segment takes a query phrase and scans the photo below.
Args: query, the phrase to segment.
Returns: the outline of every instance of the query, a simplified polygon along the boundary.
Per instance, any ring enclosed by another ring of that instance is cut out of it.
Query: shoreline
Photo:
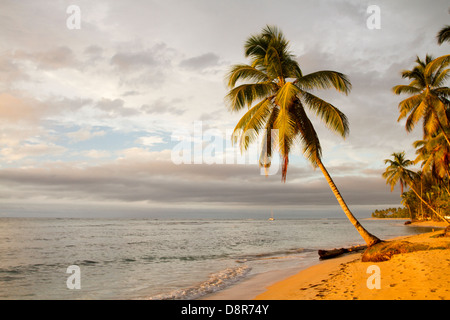
[[[361,262],[362,252],[351,252],[332,259],[314,261],[300,268],[272,271],[256,275],[221,291],[202,297],[198,300],[314,300],[329,299],[333,300],[378,299],[450,299],[450,249],[442,250],[428,250],[396,255],[388,261],[374,263],[370,262]],[[440,230],[416,235],[395,237],[387,240],[389,241],[402,239],[412,242],[424,241],[435,242],[431,236],[442,233],[446,222],[425,221],[408,225],[414,227],[435,227]],[[367,280],[369,276],[366,269],[371,265],[380,266],[382,285],[382,290],[368,290],[367,285]],[[450,247],[450,238],[442,238],[445,243]],[[443,269],[446,271],[432,272],[435,268]]]
[[[361,262],[361,253],[351,253],[346,256],[328,260],[323,264],[317,264],[294,275],[267,287],[266,291],[253,299],[258,300],[417,300],[450,300],[450,238],[434,238],[434,236],[444,233],[441,230],[417,235],[402,237],[396,237],[390,240],[404,240],[415,243],[426,243],[431,246],[426,250],[394,255],[390,260],[381,262]],[[368,271],[369,266],[376,266],[379,278],[379,288],[369,288],[374,282],[369,279],[373,273]],[[442,249],[435,246],[443,245]]]
[[[444,228],[449,225],[442,221],[438,221],[431,220],[427,221],[416,221],[412,222],[407,226],[426,227]],[[386,221],[393,220],[398,220],[411,221],[411,219],[409,218],[374,218],[370,217],[372,218],[366,218],[362,220],[377,220],[381,221],[386,220]]]

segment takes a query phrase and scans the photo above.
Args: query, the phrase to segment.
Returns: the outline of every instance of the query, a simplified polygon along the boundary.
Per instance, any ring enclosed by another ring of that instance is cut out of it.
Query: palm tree
[[[417,56],[416,65],[412,70],[404,70],[401,77],[412,80],[409,85],[398,85],[393,88],[393,92],[398,95],[405,93],[411,96],[399,103],[399,109],[400,113],[398,121],[406,117],[406,131],[411,132],[420,119],[423,119],[423,127],[424,139],[436,135],[440,132],[444,133],[444,138],[450,146],[448,133],[449,129],[449,113],[450,101],[447,99],[450,95],[450,88],[442,86],[450,74],[450,69],[446,68],[450,61],[450,56],[444,56],[434,59],[428,54],[423,62]]]
[[[413,146],[418,150],[416,150],[417,158],[413,161],[416,163],[421,162],[421,167],[424,172],[431,172],[434,177],[439,180],[449,177],[450,161],[450,146],[446,142],[443,133],[441,133],[434,137],[424,140],[419,140],[414,142]]]
[[[450,42],[450,25],[447,25],[444,27],[438,32],[437,37],[438,44],[440,45],[444,43],[446,41]]]
[[[282,160],[282,182],[286,181],[287,171],[289,160],[289,153],[297,142],[302,146],[304,156],[309,160],[313,167],[319,167],[323,173],[329,185],[346,215],[369,246],[381,241],[370,233],[359,223],[351,212],[321,160],[321,148],[318,136],[307,114],[307,110],[316,114],[325,124],[328,128],[344,137],[348,135],[349,130],[347,118],[341,111],[331,104],[321,99],[309,91],[313,89],[321,89],[334,88],[338,91],[347,94],[351,91],[351,83],[344,74],[333,71],[320,71],[303,75],[298,63],[288,49],[289,43],[278,29],[272,26],[267,26],[260,34],[249,37],[244,46],[245,56],[251,60],[251,64],[240,64],[232,66],[226,77],[230,90],[226,98],[231,112],[236,112],[248,107],[247,111],[236,125],[232,138],[234,143],[239,141],[242,150],[246,150],[250,143],[254,142],[259,134],[263,134],[263,144],[266,145],[260,156],[260,165],[266,167],[270,166],[273,149],[277,148]],[[277,130],[277,137],[272,137],[272,130]]]
[[[403,194],[403,189],[406,184],[422,202],[440,218],[447,222],[429,203],[425,201],[422,197],[415,189],[413,185],[414,180],[418,178],[418,174],[406,168],[414,164],[414,162],[405,158],[405,152],[401,152],[392,154],[393,160],[389,159],[385,159],[385,164],[389,164],[385,171],[382,175],[386,180],[386,184],[389,184],[391,187],[391,193],[398,182],[401,186],[401,194]]]
[[[384,160],[385,164],[389,164],[385,171],[381,176],[386,179],[386,184],[389,184],[391,187],[391,192],[393,191],[395,186],[400,182],[401,192],[401,196],[404,192],[404,187],[408,185],[415,177],[416,173],[406,168],[414,164],[414,162],[405,158],[405,152],[404,152],[393,153],[392,155],[394,160],[388,159]]]

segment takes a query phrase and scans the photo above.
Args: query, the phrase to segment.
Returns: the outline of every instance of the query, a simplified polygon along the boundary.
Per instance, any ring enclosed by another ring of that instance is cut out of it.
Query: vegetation
[[[388,166],[382,175],[393,191],[395,185],[400,184],[401,190],[401,202],[407,210],[412,220],[440,220],[450,223],[446,217],[450,216],[450,87],[444,86],[450,74],[450,54],[434,59],[431,55],[427,55],[423,61],[417,56],[415,68],[402,71],[402,78],[412,80],[408,85],[398,85],[392,88],[395,94],[406,94],[410,96],[399,103],[399,121],[406,118],[405,128],[408,132],[412,131],[417,124],[422,120],[423,139],[413,143],[417,156],[415,160],[405,159],[405,152],[394,152],[391,159],[386,159],[385,162]],[[439,46],[449,40],[450,30],[448,25],[440,30],[437,36]],[[422,170],[416,172],[408,168],[419,163]],[[378,211],[375,215],[384,216],[384,211]],[[410,189],[404,192],[404,188]]]
[[[382,210],[376,210],[372,213],[372,217],[375,218],[410,218],[410,214],[407,208],[397,207],[399,208],[390,208]]]
[[[250,64],[240,64],[232,66],[227,76],[228,86],[230,90],[226,98],[231,112],[238,112],[247,107],[246,112],[236,125],[232,138],[234,142],[239,142],[241,149],[247,149],[250,143],[254,142],[259,134],[263,134],[263,149],[260,159],[261,166],[266,167],[270,166],[272,154],[272,150],[277,149],[282,159],[282,181],[286,180],[290,153],[295,143],[299,142],[302,147],[304,156],[308,159],[314,168],[320,168],[335,196],[349,220],[353,224],[365,241],[368,246],[378,243],[379,239],[368,232],[352,214],[327,170],[322,162],[321,147],[318,136],[312,123],[308,116],[308,112],[315,114],[330,130],[343,137],[348,136],[349,128],[347,118],[339,109],[310,92],[314,90],[332,88],[347,95],[351,89],[351,84],[346,75],[335,71],[319,71],[304,75],[298,63],[289,51],[289,43],[279,29],[268,25],[260,34],[249,37],[244,47],[245,51],[245,57],[250,59]],[[277,136],[272,136],[272,130],[277,130]]]
[[[441,29],[437,35],[437,40],[439,45],[440,45],[447,41],[448,42],[450,42],[450,26],[448,25]]]

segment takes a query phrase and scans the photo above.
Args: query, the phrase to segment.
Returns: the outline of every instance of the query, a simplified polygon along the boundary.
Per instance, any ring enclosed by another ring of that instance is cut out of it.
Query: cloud
[[[141,137],[137,140],[137,144],[138,143],[145,146],[150,147],[156,144],[160,144],[165,142],[163,138],[159,136],[144,136],[146,137]]]
[[[76,68],[80,65],[80,61],[77,60],[74,53],[71,49],[66,46],[60,46],[46,51],[35,52],[31,53],[20,50],[15,52],[14,58],[20,60],[27,60],[32,62],[36,64],[39,69],[48,70],[52,70],[64,68]]]
[[[221,204],[225,206],[272,206],[285,207],[314,205],[319,206],[339,206],[325,180],[320,173],[308,168],[290,167],[286,184],[281,183],[279,175],[266,177],[260,174],[259,167],[251,165],[176,165],[167,160],[167,151],[159,154],[160,161],[157,153],[138,148],[123,150],[123,157],[115,161],[96,166],[82,167],[60,164],[50,165],[39,168],[6,168],[0,171],[0,180],[6,182],[10,189],[30,199],[42,196],[52,199],[77,199],[81,198],[104,202],[112,201],[143,202],[158,204],[196,203],[200,206],[211,204]],[[343,175],[334,178],[344,197],[350,205],[382,205],[389,201],[398,202],[398,195],[390,194],[379,172],[375,174],[363,177],[359,176]],[[334,171],[331,166],[330,171]]]
[[[118,116],[124,117],[136,115],[140,112],[135,109],[127,107],[124,106],[125,101],[121,99],[114,99],[114,100],[106,98],[102,98],[101,100],[97,102],[96,107],[101,110],[105,112],[111,117],[120,117]]]
[[[157,60],[153,57],[151,53],[147,52],[139,52],[135,53],[118,53],[114,55],[111,59],[111,64],[117,68],[122,71],[141,70],[141,68],[146,67],[151,67],[157,65]]]
[[[111,157],[111,152],[103,150],[98,150],[94,149],[92,150],[87,150],[82,152],[82,156],[83,155],[86,157],[94,159],[100,159],[107,158]]]
[[[175,115],[181,115],[185,113],[187,109],[180,108],[176,106],[178,104],[182,102],[182,100],[178,98],[172,99],[168,101],[164,98],[160,98],[151,104],[143,104],[140,109],[146,114],[162,114],[169,113]]]
[[[61,146],[56,145],[52,143],[41,142],[39,143],[31,143],[27,142],[19,145],[13,147],[15,148],[5,147],[0,150],[0,160],[9,163],[15,162],[27,158],[34,158],[42,156],[47,156],[45,157],[53,156],[57,156],[63,154],[67,149]]]
[[[67,133],[67,135],[71,141],[76,142],[84,141],[92,139],[94,137],[103,136],[107,133],[106,132],[102,130],[98,131],[93,131],[91,127],[83,127],[78,130],[78,131]]]
[[[160,204],[233,205],[251,209],[272,204],[300,208],[305,205],[336,206],[336,202],[321,174],[312,170],[300,155],[293,155],[286,184],[281,184],[279,176],[262,177],[256,165],[175,165],[170,162],[170,132],[180,128],[191,128],[195,121],[204,120],[205,129],[232,130],[242,114],[230,114],[222,103],[227,90],[223,80],[225,64],[246,63],[242,48],[248,36],[258,32],[267,24],[279,25],[289,40],[304,73],[328,69],[348,74],[353,85],[351,94],[346,96],[327,89],[316,94],[334,104],[347,115],[350,121],[350,136],[345,140],[332,134],[311,113],[324,149],[324,161],[349,204],[399,204],[398,194],[390,193],[380,175],[384,160],[393,152],[407,149],[409,159],[415,155],[411,145],[420,130],[408,135],[402,125],[397,122],[399,97],[391,94],[391,86],[402,83],[399,70],[412,67],[416,54],[422,57],[428,52],[436,56],[446,54],[448,47],[436,45],[435,35],[448,20],[448,0],[435,0],[432,5],[419,1],[378,1],[382,17],[381,30],[368,30],[366,24],[368,3],[347,0],[327,1],[262,0],[257,6],[253,0],[229,2],[198,0],[194,5],[181,1],[148,2],[139,0],[132,4],[100,1],[81,3],[82,25],[81,30],[68,30],[65,24],[67,3],[23,0],[2,3],[0,71],[0,187],[10,200],[27,206],[29,202],[16,199],[45,199],[49,202],[65,198],[70,203],[92,200],[104,203],[121,202],[126,205],[140,201]],[[102,145],[96,145],[93,139],[101,137]]]
[[[192,70],[202,70],[206,68],[211,67],[218,65],[219,60],[219,56],[214,53],[210,52],[202,55],[182,60],[179,65],[183,68],[186,68]]]
[[[14,95],[7,93],[0,93],[0,122],[15,123],[36,123],[40,118],[45,108],[42,104],[35,100],[30,98],[26,98],[19,96]]]
[[[156,69],[167,67],[171,64],[171,59],[173,58],[174,50],[167,47],[166,43],[158,43],[150,48],[141,50],[131,51],[128,48],[113,55],[110,60],[111,65],[115,67],[120,71],[124,72],[137,71]]]

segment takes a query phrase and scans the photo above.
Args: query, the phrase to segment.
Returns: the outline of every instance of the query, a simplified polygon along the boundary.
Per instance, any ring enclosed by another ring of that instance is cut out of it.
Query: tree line
[[[410,80],[408,85],[398,85],[392,88],[393,92],[398,95],[405,94],[409,96],[398,104],[399,121],[406,119],[405,128],[409,133],[422,121],[423,138],[413,143],[417,157],[413,160],[406,159],[404,151],[391,153],[391,159],[385,159],[386,169],[382,176],[391,187],[391,192],[399,183],[401,194],[401,202],[412,220],[440,220],[448,222],[450,214],[450,95],[450,88],[446,86],[450,71],[448,67],[450,63],[450,55],[446,55],[436,58],[427,54],[423,60],[417,57],[414,69],[401,71],[402,78]],[[450,42],[450,26],[446,26],[437,33],[437,41],[440,46],[445,42]],[[420,171],[414,171],[409,168],[416,164],[420,164]]]

